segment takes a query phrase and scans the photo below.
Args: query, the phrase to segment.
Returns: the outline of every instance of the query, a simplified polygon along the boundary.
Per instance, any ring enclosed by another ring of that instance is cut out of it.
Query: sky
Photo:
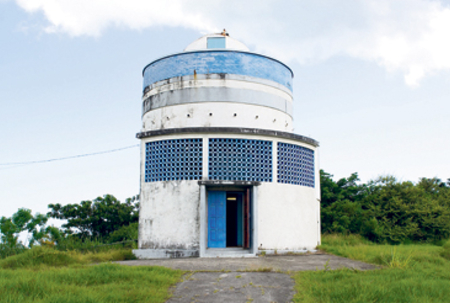
[[[227,29],[231,36],[245,43],[252,51],[276,58],[290,66],[294,73],[294,124],[296,133],[311,137],[320,142],[320,167],[339,179],[357,172],[363,183],[385,175],[393,175],[401,181],[418,181],[420,177],[450,179],[448,155],[450,148],[448,116],[450,112],[450,1],[400,0],[336,0],[286,1],[262,0],[256,1],[218,0],[164,1],[142,0],[0,0],[0,216],[10,216],[20,208],[30,208],[35,212],[46,213],[50,203],[69,204],[111,193],[121,200],[139,194],[139,141],[134,137],[141,127],[142,68],[152,61],[166,55],[180,52],[191,42],[205,34]],[[124,148],[120,151],[70,159],[25,165],[13,164],[96,153]]]

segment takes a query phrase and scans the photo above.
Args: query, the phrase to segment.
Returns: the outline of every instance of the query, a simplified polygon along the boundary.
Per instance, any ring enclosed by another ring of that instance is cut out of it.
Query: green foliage
[[[109,239],[104,239],[93,237],[80,238],[76,236],[72,235],[68,235],[59,242],[55,247],[55,249],[63,251],[70,251],[74,250],[82,252],[105,252],[111,250],[124,248],[133,249],[137,248],[137,240],[128,240],[116,242]]]
[[[441,253],[445,248],[434,245],[426,244],[404,245],[378,245],[368,241],[360,236],[350,235],[324,235],[320,248],[328,252],[353,259],[380,265],[383,267],[378,270],[361,271],[346,269],[328,271],[322,270],[314,272],[299,272],[294,275],[296,283],[295,288],[297,292],[292,301],[297,302],[416,302],[447,302],[450,295],[450,261],[442,257]]]
[[[431,179],[423,178],[415,185],[411,182],[399,182],[392,176],[382,177],[367,184],[357,184],[358,178],[356,173],[347,178],[334,182],[331,175],[321,170],[322,210],[321,209],[322,227],[323,233],[360,234],[372,241],[391,243],[424,242],[437,242],[450,237],[450,189],[447,184],[436,178]]]
[[[27,250],[27,248],[23,246],[10,247],[9,245],[1,244],[0,245],[0,259],[15,255],[22,253]]]
[[[48,235],[50,228],[45,227],[48,217],[45,215],[37,213],[34,217],[30,209],[20,208],[11,218],[3,217],[0,220],[1,239],[2,245],[8,247],[14,252],[14,249],[23,247],[23,244],[18,241],[19,233],[26,231],[32,234],[29,244],[30,248],[37,242],[49,237]]]
[[[356,172],[348,178],[343,178],[335,182],[332,180],[332,176],[322,170],[320,171],[321,189],[321,210],[322,230],[326,233],[357,233],[363,228],[365,220],[362,218],[363,210],[361,206],[361,201],[364,197],[365,193],[365,188],[356,184],[359,179]]]
[[[27,250],[21,254],[9,257],[3,260],[0,260],[0,268],[6,269],[31,268],[61,267],[77,265],[86,265],[92,263],[96,263],[114,261],[130,260],[135,258],[130,249],[119,248],[113,249],[109,248],[108,250],[97,252],[63,251],[59,251],[51,247],[41,246],[35,246],[32,248]]]
[[[70,204],[62,206],[61,204],[50,204],[49,207],[52,210],[47,215],[53,218],[67,220],[67,222],[61,226],[66,229],[66,232],[76,233],[81,237],[98,237],[106,239],[111,233],[119,229],[123,226],[138,221],[139,205],[139,200],[138,196],[127,199],[124,204],[119,201],[112,195],[106,195],[102,197],[98,197],[92,201],[83,201],[79,204]]]
[[[165,302],[170,295],[169,288],[180,280],[184,272],[160,267],[132,267],[109,264],[102,264],[94,266],[84,266],[57,268],[42,268],[38,270],[22,269],[8,270],[0,270],[0,290],[2,302],[48,302],[91,303],[132,302]]]
[[[106,243],[103,239],[95,237],[89,237],[81,238],[75,235],[67,235],[59,241],[55,247],[56,249],[64,251],[69,251],[73,250],[82,251],[90,251],[94,250],[98,247],[100,247]]]
[[[70,250],[91,251],[107,251],[134,247],[137,237],[139,202],[138,196],[126,199],[125,204],[110,195],[106,195],[102,198],[100,197],[92,201],[83,201],[79,204],[70,204],[65,206],[49,204],[52,211],[45,215],[39,213],[33,216],[31,210],[22,208],[17,211],[11,218],[1,217],[0,222],[0,259],[26,252],[26,247],[19,240],[19,233],[28,232],[28,246],[32,247],[36,244],[55,248],[62,251]],[[67,223],[63,225],[63,230],[53,226],[46,226],[49,217],[61,219],[67,219]],[[111,242],[125,242],[116,244]]]
[[[368,213],[369,216],[376,219],[378,224],[378,228],[377,236],[382,240],[386,239],[389,243],[401,243],[406,240],[417,241],[426,241],[444,239],[450,237],[450,201],[441,200],[441,194],[422,187],[424,179],[416,186],[410,182],[398,182],[393,178],[381,178],[372,184],[374,189],[370,196],[366,197],[367,204],[370,206]],[[448,188],[443,188],[442,194],[448,193]]]
[[[137,240],[138,238],[138,222],[135,222],[128,225],[123,226],[111,233],[108,238],[110,243],[130,240]]]

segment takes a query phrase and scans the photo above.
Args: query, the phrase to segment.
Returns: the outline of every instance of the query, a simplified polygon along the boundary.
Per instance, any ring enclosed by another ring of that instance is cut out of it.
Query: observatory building
[[[318,141],[293,133],[293,72],[288,66],[273,58],[252,52],[242,43],[224,33],[206,35],[190,44],[183,52],[163,57],[148,64],[143,70],[142,131],[136,135],[141,141],[141,158],[139,242],[135,255],[140,258],[207,257],[254,256],[262,251],[279,253],[312,250],[320,243],[320,192],[318,154]]]

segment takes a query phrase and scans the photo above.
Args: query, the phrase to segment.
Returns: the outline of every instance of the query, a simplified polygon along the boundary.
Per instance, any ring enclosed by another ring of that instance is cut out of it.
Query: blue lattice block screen
[[[272,141],[241,139],[218,138],[216,139],[209,139],[209,180],[216,180],[254,181],[268,182],[272,181]]]
[[[165,181],[174,180],[200,180],[202,177],[202,138],[197,139],[182,139],[155,141],[146,143],[145,182]]]
[[[299,185],[311,187],[315,186],[314,157],[314,151],[305,147],[279,142],[277,147],[278,151],[277,160],[277,170],[278,172],[277,177],[278,183],[283,183]]]

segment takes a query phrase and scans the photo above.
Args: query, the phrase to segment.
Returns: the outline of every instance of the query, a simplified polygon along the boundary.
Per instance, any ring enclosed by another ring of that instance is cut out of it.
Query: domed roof
[[[224,49],[244,51],[249,51],[249,48],[241,42],[235,39],[230,37],[228,33],[224,29],[222,33],[209,34],[202,37],[196,40],[187,46],[184,50],[185,52],[190,51],[202,50],[211,49]]]

